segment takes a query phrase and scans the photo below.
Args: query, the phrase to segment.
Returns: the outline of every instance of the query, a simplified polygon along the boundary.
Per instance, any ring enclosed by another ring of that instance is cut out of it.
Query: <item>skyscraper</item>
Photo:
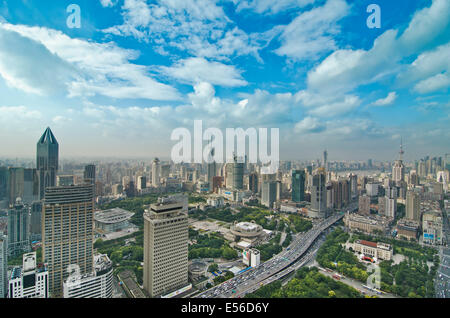
[[[232,172],[233,177],[232,178],[233,182],[232,189],[235,190],[242,190],[243,188],[244,167],[244,162],[241,162],[235,154],[234,159],[232,166],[233,167]]]
[[[305,186],[306,176],[304,171],[302,170],[293,170],[292,173],[292,201],[295,202],[300,202],[305,201]]]
[[[258,174],[254,172],[249,175],[249,180],[248,189],[254,193],[258,193]]]
[[[37,153],[36,162],[39,180],[39,199],[43,199],[46,188],[56,186],[56,178],[58,169],[59,155],[59,145],[50,128],[47,128],[42,136],[39,140],[37,144]]]
[[[351,196],[352,200],[354,197],[355,199],[358,194],[358,179],[357,175],[352,173],[351,175],[350,173],[350,188]]]
[[[399,154],[400,154],[399,158],[400,159],[395,161],[392,172],[392,178],[395,183],[398,184],[404,181],[405,169],[403,162],[403,154],[404,154],[402,142],[400,146],[400,150]]]
[[[62,288],[64,280],[69,276],[69,266],[78,268],[80,274],[91,273],[93,269],[93,212],[94,208],[93,189],[93,185],[89,184],[72,186],[62,187],[50,187],[46,188],[42,214],[42,225],[43,261],[48,264],[49,274],[49,289],[52,297],[57,297],[62,296]]]
[[[328,153],[326,149],[323,154],[323,168],[324,166],[325,170],[328,170],[327,164],[328,160]]]
[[[7,237],[3,235],[4,234],[0,232],[0,298],[5,298],[8,289],[7,285],[8,283],[7,270],[8,266],[7,255],[7,250],[8,246]]]
[[[216,149],[212,148],[209,154],[209,156],[207,166],[207,182],[209,183],[209,187],[211,192],[213,191],[213,179],[216,175],[217,174],[217,170],[216,163],[214,159],[215,150]]]
[[[9,171],[7,167],[0,167],[0,208],[6,208],[9,202]]]
[[[371,201],[370,196],[366,195],[363,195],[359,197],[359,206],[358,213],[362,215],[370,215],[370,205]],[[385,205],[385,201],[382,203]],[[383,207],[385,210],[385,206]]]
[[[188,285],[188,227],[187,204],[187,196],[178,197],[160,198],[157,204],[152,204],[148,210],[144,213],[144,271],[143,275],[144,287],[151,297],[158,297],[169,293],[175,291]]]
[[[8,255],[14,256],[20,253],[27,252],[30,250],[30,244],[29,221],[29,207],[24,205],[20,199],[17,199],[16,204],[9,209],[8,214]]]
[[[96,180],[96,166],[92,164],[90,165],[86,165],[84,171],[84,181],[89,183],[91,184],[95,184]]]
[[[236,155],[234,155],[233,160],[234,161],[226,163],[226,187],[227,189],[236,190],[241,190],[245,187],[243,187],[244,171],[244,163],[240,161]]]
[[[30,204],[35,201],[39,199],[39,180],[38,175],[36,169],[18,168],[9,168],[9,185],[8,189],[9,195],[9,201],[8,199],[10,205],[15,203],[17,198],[20,198],[22,202],[26,204]]]
[[[411,220],[420,221],[420,216],[421,218],[420,211],[420,202],[419,195],[416,193],[412,191],[407,191],[406,198],[406,218]]]
[[[158,158],[156,158],[153,160],[152,167],[152,186],[155,187],[159,187],[160,185],[160,179],[161,169],[160,162]]]
[[[311,193],[311,202],[310,215],[311,217],[322,218],[326,217],[326,207],[327,203],[326,196],[326,176],[325,172],[323,168],[319,168],[315,173],[312,178]]]
[[[276,202],[277,196],[277,181],[263,181],[261,187],[261,204],[269,208],[273,208],[273,203]]]

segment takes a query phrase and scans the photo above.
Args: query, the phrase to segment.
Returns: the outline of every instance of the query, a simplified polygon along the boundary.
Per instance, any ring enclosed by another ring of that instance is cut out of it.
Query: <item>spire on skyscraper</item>
[[[47,128],[39,140],[38,143],[43,144],[47,143],[50,144],[58,144],[58,143],[50,128],[51,127],[47,127]]]

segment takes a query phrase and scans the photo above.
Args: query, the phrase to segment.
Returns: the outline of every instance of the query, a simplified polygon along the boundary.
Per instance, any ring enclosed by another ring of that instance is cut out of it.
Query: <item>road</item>
[[[299,234],[294,237],[292,242],[288,248],[273,258],[246,272],[242,273],[231,279],[200,294],[196,297],[205,298],[231,298],[236,297],[240,298],[264,285],[287,275],[301,266],[306,260],[302,258],[321,233],[338,221],[344,217],[344,214],[336,214],[314,225],[312,229],[305,233]]]
[[[443,236],[447,246],[441,246],[439,252],[440,260],[440,264],[435,281],[435,286],[436,298],[450,298],[450,249],[448,246],[450,236],[450,227],[448,217],[450,213],[450,208],[446,207],[447,217],[444,221],[443,228]]]

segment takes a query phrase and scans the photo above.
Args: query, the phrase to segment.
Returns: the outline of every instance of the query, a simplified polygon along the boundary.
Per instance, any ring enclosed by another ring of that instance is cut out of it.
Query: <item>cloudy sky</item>
[[[394,159],[402,136],[404,141],[407,159],[416,159],[427,154],[440,155],[450,152],[450,0],[277,0],[0,0],[0,156],[34,156],[36,142],[46,127],[50,126],[60,143],[62,157],[79,156],[168,157],[174,143],[170,139],[171,131],[179,126],[193,129],[193,120],[203,120],[205,127],[232,128],[280,127],[281,159],[315,159],[326,148],[331,159]],[[367,28],[367,7],[374,2],[381,7],[381,28]],[[81,8],[81,28],[68,28],[66,8],[75,3]]]

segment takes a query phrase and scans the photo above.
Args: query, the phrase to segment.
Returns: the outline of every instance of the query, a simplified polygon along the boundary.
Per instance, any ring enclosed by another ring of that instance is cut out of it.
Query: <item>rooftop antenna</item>
[[[400,160],[403,160],[404,151],[403,148],[403,144],[402,137],[401,137],[400,152],[399,151],[400,156]]]

